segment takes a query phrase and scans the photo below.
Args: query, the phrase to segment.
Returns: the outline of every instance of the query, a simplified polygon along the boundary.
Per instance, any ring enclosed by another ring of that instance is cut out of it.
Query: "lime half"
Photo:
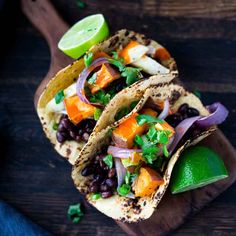
[[[65,33],[61,39],[58,44],[59,49],[69,56],[75,59],[77,59],[82,55],[89,49],[94,45],[104,40],[109,34],[109,29],[107,24],[102,14],[94,14],[96,15],[91,15],[86,17],[78,22],[74,25]]]
[[[170,188],[171,186],[171,192],[174,194],[182,192],[205,186],[212,183],[225,178],[229,176],[226,168],[221,158],[212,150],[208,148],[201,146],[195,146],[191,147],[184,151],[180,158],[177,162],[175,166],[172,174]]]

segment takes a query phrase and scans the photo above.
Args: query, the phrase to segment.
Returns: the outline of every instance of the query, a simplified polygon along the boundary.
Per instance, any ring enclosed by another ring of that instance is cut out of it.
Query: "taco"
[[[136,222],[150,217],[161,200],[168,186],[171,176],[172,170],[182,151],[189,146],[195,144],[212,133],[216,129],[216,125],[222,122],[226,117],[228,113],[226,109],[220,104],[216,103],[208,107],[204,107],[198,97],[187,91],[182,86],[171,83],[167,85],[152,86],[148,88],[134,109],[126,116],[112,126],[106,128],[94,135],[84,147],[81,152],[73,168],[72,175],[75,185],[80,192],[86,195],[87,200],[100,211],[110,217],[125,222]],[[124,106],[131,106],[127,100]]]
[[[166,49],[156,42],[148,39],[143,35],[127,30],[120,30],[115,35],[101,43],[92,47],[84,57],[58,72],[49,82],[40,97],[37,106],[37,111],[44,130],[47,136],[59,154],[65,157],[73,164],[81,149],[87,141],[95,126],[98,131],[115,121],[107,116],[101,117],[105,108],[109,106],[111,100],[119,101],[119,92],[126,88],[138,89],[140,98],[148,86],[163,82],[170,82],[175,76],[177,72],[175,62]],[[122,104],[120,100],[117,105],[118,107]],[[109,112],[108,107],[105,112]],[[100,123],[96,126],[97,121]]]

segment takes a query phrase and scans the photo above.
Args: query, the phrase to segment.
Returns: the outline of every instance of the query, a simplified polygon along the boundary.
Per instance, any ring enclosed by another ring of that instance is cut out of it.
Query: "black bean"
[[[101,192],[105,192],[109,190],[110,189],[108,185],[104,184],[101,184],[100,188]]]
[[[186,114],[187,112],[188,107],[189,109],[189,105],[186,103],[183,104],[179,107],[178,112],[182,114]]]
[[[99,163],[101,168],[104,169],[107,167],[107,166],[101,158],[99,161]]]
[[[78,135],[76,135],[75,139],[77,142],[81,141],[81,137]]]
[[[111,168],[113,169],[110,169],[108,173],[108,177],[111,178],[115,176],[116,172],[115,168]]]
[[[66,130],[66,129],[63,125],[62,123],[59,123],[58,127],[58,131],[59,131],[62,132],[60,131],[65,132]]]
[[[65,142],[67,138],[67,134],[63,132],[57,132],[56,135],[57,140],[60,144],[61,143]]]
[[[81,175],[83,176],[87,176],[91,175],[94,171],[93,167],[89,165],[90,166],[83,167],[85,168],[81,171]]]
[[[81,129],[78,130],[78,134],[80,137],[83,133],[83,130]]]
[[[112,196],[113,195],[111,191],[104,191],[106,192],[102,192],[101,196],[102,194],[102,198],[108,198]]]
[[[89,134],[85,132],[82,136],[82,139],[87,142],[89,138]]]
[[[91,182],[91,183],[89,188],[90,192],[98,192],[99,190],[99,183],[95,181]]]
[[[64,114],[62,114],[60,118],[60,121],[65,118],[68,118],[68,115]]]
[[[107,186],[111,188],[115,187],[116,183],[115,180],[109,178],[108,180],[107,178],[105,182]]]
[[[199,111],[197,109],[190,107],[187,109],[187,116],[190,117],[198,116],[199,115]]]
[[[171,115],[166,118],[167,124],[168,122],[171,126],[175,127],[183,120],[183,116],[179,113],[174,113],[176,114]]]
[[[62,118],[61,123],[64,127],[70,131],[71,130],[73,130],[73,125],[70,121],[69,119],[63,119]]]
[[[93,128],[89,127],[88,127],[85,129],[86,133],[91,134],[93,130]]]
[[[70,130],[69,133],[71,137],[71,138],[76,139],[76,133],[72,130]]]
[[[104,180],[104,177],[102,175],[98,174],[94,174],[93,177],[94,180],[100,183]]]

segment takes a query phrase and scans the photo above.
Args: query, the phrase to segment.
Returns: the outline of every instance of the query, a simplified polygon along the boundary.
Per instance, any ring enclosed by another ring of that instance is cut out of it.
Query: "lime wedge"
[[[77,59],[81,56],[89,49],[94,45],[104,40],[109,34],[109,29],[107,24],[102,14],[94,14],[96,15],[91,15],[86,17],[78,22],[74,25],[65,33],[61,39],[58,44],[58,48],[66,54],[71,57],[75,59]]]
[[[228,173],[226,168],[221,158],[212,150],[208,148],[201,146],[194,146],[184,151],[180,158],[177,162],[175,166],[172,174],[170,187],[173,194],[183,192],[197,188],[202,187],[222,179],[228,177]]]

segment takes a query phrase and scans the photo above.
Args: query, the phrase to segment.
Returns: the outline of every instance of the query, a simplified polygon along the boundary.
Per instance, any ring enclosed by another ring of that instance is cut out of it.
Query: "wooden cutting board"
[[[176,195],[172,195],[168,192],[166,193],[157,210],[152,217],[145,221],[134,224],[125,224],[118,221],[119,226],[130,235],[164,235],[183,224],[187,217],[197,212],[230,186],[236,179],[236,152],[234,148],[220,130],[219,130],[202,142],[202,144],[215,150],[223,159],[229,172],[229,177],[221,181],[196,190]],[[46,0],[22,0],[22,9],[25,14],[32,23],[43,35],[47,41],[51,52],[51,62],[49,70],[47,74],[40,84],[35,94],[34,100],[36,105],[40,94],[51,77],[60,69],[72,62],[72,60],[59,51],[57,47],[57,43],[60,38],[68,28],[68,25],[60,18],[52,5]]]

